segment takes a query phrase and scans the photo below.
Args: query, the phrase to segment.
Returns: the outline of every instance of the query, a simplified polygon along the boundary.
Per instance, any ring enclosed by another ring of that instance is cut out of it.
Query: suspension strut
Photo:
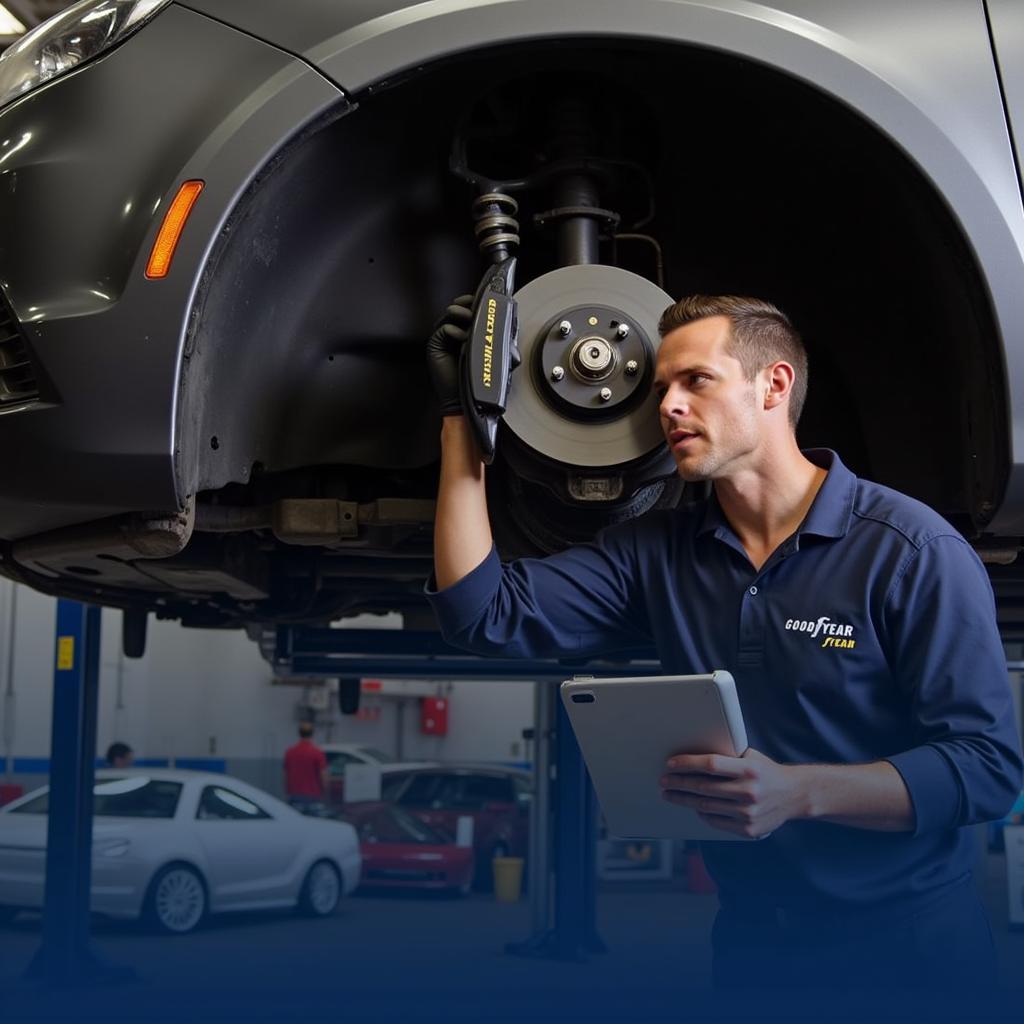
[[[492,463],[496,452],[498,423],[506,408],[512,372],[521,361],[517,342],[518,325],[514,298],[516,259],[513,254],[519,242],[516,201],[504,193],[490,191],[478,196],[473,205],[476,235],[481,252],[490,263],[477,289],[474,299],[474,314],[468,341],[463,350],[461,367],[463,407],[486,465]]]

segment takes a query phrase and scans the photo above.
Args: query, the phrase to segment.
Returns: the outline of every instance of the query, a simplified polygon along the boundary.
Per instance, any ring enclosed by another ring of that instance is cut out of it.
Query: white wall
[[[440,682],[435,685],[435,694],[448,700],[448,734],[444,738],[421,734],[418,700],[363,696],[361,707],[379,709],[380,718],[373,722],[336,714],[322,731],[321,739],[368,743],[407,760],[456,760],[521,762],[529,759],[529,751],[521,732],[533,724],[533,684],[526,682],[472,681]],[[397,738],[398,716],[402,716],[400,744]]]
[[[103,610],[98,747],[100,754],[113,739],[128,742],[140,757],[214,757],[232,760],[276,760],[292,741],[296,730],[295,706],[303,699],[303,687],[272,685],[271,669],[241,630],[187,630],[175,623],[150,620],[146,657],[139,660],[124,659],[120,647],[121,613]],[[46,758],[50,751],[50,724],[56,600],[0,579],[0,756]],[[450,699],[449,730],[447,738],[420,735],[418,701],[408,701],[403,708],[403,757],[498,761],[522,761],[527,757],[520,732],[532,723],[533,699],[531,683],[460,682],[436,684],[436,692]],[[380,718],[374,722],[341,715],[333,699],[327,712],[318,715],[318,738],[371,743],[396,755],[399,702],[385,698],[366,701],[380,706]],[[6,698],[12,602],[15,606],[12,687],[14,696]],[[394,627],[399,621],[370,617],[350,623],[359,627]]]
[[[0,691],[4,695],[0,707],[0,736],[5,756],[48,756],[50,741],[49,727],[52,702],[52,670],[56,613],[56,602],[24,587],[18,587],[6,580],[0,580]],[[33,622],[33,628],[22,631],[17,624]]]

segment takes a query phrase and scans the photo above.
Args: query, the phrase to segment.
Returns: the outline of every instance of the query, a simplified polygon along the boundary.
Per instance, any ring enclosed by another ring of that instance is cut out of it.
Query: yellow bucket
[[[494,857],[492,862],[495,898],[498,902],[514,903],[519,901],[521,894],[524,860],[520,857]]]

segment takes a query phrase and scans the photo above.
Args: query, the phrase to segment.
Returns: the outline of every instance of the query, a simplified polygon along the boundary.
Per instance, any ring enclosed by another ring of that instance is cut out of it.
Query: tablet
[[[662,838],[688,840],[742,840],[746,839],[702,822],[696,811],[663,800],[659,780],[667,772],[667,758],[678,753],[715,753],[738,757],[748,748],[734,678],[725,670],[703,675],[605,678],[576,677],[561,684],[560,693],[602,807],[610,836],[626,838]]]

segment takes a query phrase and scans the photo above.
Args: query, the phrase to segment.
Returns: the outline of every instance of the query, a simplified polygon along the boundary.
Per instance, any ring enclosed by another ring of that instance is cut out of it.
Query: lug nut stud
[[[558,331],[563,337],[568,335],[572,329],[572,324],[567,320],[562,320],[558,326]]]
[[[616,337],[621,340],[627,337],[630,332],[630,328],[628,324],[620,323],[616,330]]]
[[[625,365],[625,374],[632,376],[637,374],[639,367],[637,360],[629,360]]]
[[[557,365],[552,368],[550,375],[552,380],[557,382],[563,379],[565,371],[560,365]]]
[[[612,393],[611,388],[605,387],[600,390],[600,397],[602,401],[606,402],[612,399]]]

